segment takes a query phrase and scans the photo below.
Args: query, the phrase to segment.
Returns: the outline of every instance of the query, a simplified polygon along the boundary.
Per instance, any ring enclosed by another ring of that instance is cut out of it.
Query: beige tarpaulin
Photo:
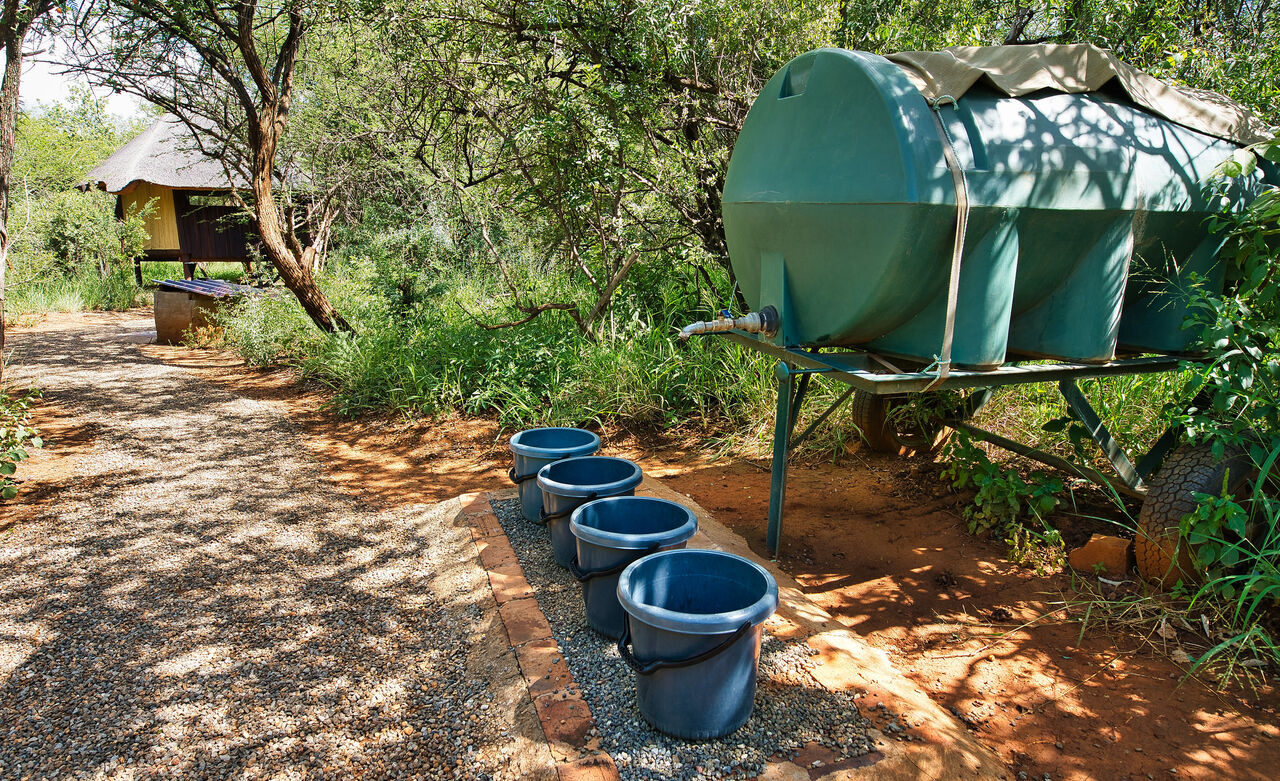
[[[926,98],[932,101],[947,95],[958,99],[978,81],[1007,95],[1019,96],[1046,89],[1066,93],[1096,92],[1113,79],[1137,105],[1182,126],[1243,145],[1269,140],[1274,135],[1261,118],[1224,96],[1212,92],[1172,86],[1130,66],[1106,50],[1088,44],[1044,45],[957,47],[931,52],[904,52],[888,55],[888,59],[898,64]]]

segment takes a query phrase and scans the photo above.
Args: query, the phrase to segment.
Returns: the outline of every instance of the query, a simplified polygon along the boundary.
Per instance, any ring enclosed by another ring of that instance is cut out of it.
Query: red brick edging
[[[462,514],[471,530],[480,561],[487,571],[490,585],[500,615],[552,754],[560,781],[615,781],[619,778],[616,766],[609,754],[599,749],[593,717],[552,635],[550,626],[537,601],[512,548],[493,511],[490,492],[462,494]]]

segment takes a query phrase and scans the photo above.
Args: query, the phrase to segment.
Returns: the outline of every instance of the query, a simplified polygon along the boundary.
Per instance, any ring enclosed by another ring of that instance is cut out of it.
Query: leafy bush
[[[1028,518],[1047,528],[1045,517],[1059,506],[1065,487],[1061,479],[1040,471],[1033,471],[1024,478],[1015,468],[992,462],[984,450],[974,444],[966,433],[961,431],[956,433],[947,446],[945,454],[947,464],[942,473],[956,490],[972,490],[976,493],[963,513],[971,534],[992,533],[1006,538]]]
[[[43,105],[36,111],[22,113],[18,123],[11,186],[9,273],[7,277],[7,308],[15,314],[37,311],[68,311],[84,309],[124,309],[136,305],[141,297],[128,268],[146,243],[145,214],[130,214],[122,221],[115,218],[115,197],[93,189],[85,193],[75,189],[86,172],[138,128],[120,125],[106,113],[105,102],[84,91],[74,92],[68,105]]]
[[[1203,329],[1202,345],[1207,360],[1187,363],[1183,397],[1205,400],[1189,410],[1171,406],[1170,415],[1186,429],[1189,441],[1208,443],[1219,458],[1236,449],[1246,453],[1256,476],[1244,494],[1230,495],[1225,488],[1217,495],[1197,495],[1198,509],[1182,521],[1181,530],[1192,547],[1204,579],[1193,597],[1195,601],[1224,600],[1234,603],[1235,634],[1196,661],[1199,666],[1228,649],[1258,653],[1280,664],[1280,649],[1263,619],[1280,605],[1280,500],[1276,497],[1275,466],[1280,457],[1280,371],[1280,281],[1276,277],[1280,264],[1273,240],[1280,231],[1280,188],[1272,187],[1240,212],[1225,211],[1212,226],[1227,235],[1228,282],[1222,294],[1203,284],[1191,290],[1194,314],[1188,325]],[[1233,178],[1253,175],[1256,165],[1253,155],[1244,151],[1222,166],[1223,204],[1230,204],[1229,191]],[[1252,149],[1267,160],[1280,161],[1280,137]]]
[[[0,388],[0,502],[13,499],[18,494],[18,485],[14,478],[19,463],[28,457],[27,448],[39,448],[44,444],[31,424],[31,405],[40,393],[34,389],[19,394],[4,388]]]

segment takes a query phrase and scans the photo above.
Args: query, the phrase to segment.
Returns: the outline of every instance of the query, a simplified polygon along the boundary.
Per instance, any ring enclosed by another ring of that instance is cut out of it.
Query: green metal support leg
[[[770,555],[776,560],[779,551],[784,508],[788,444],[794,419],[793,406],[796,376],[785,362],[779,362],[775,370],[778,392],[773,449],[771,484],[766,546]]]
[[[1134,490],[1141,491],[1145,488],[1142,477],[1119,444],[1111,434],[1098,414],[1092,407],[1071,377],[1058,381],[1059,389],[1077,417],[1083,424],[1092,438],[1100,447],[1125,485]]]

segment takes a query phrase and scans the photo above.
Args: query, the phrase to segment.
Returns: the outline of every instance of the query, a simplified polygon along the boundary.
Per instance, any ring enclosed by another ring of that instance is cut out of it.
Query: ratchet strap
[[[967,184],[948,130],[941,116],[941,108],[948,104],[957,107],[956,99],[951,96],[944,95],[931,102],[932,114],[939,129],[946,164],[951,173],[956,194],[957,217],[948,290],[947,305],[941,354],[937,362],[938,370],[937,376],[923,391],[929,391],[945,380],[950,373],[961,268],[964,250],[969,212],[969,201]]]

